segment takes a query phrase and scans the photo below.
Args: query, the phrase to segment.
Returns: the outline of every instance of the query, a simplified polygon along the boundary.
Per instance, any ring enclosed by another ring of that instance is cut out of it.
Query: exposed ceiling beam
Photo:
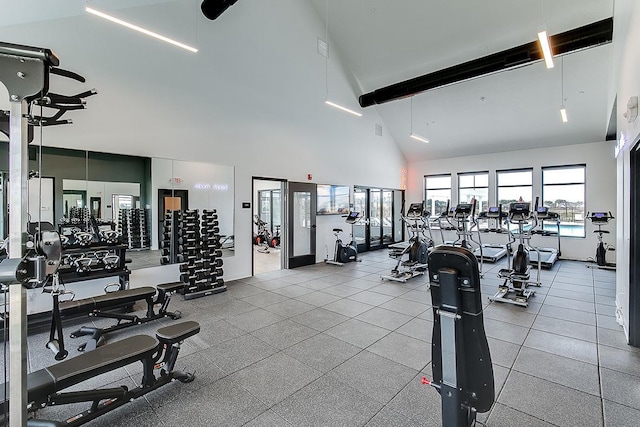
[[[543,53],[537,40],[513,48],[427,74],[388,86],[360,96],[359,101],[362,108],[408,97],[432,89],[525,65],[530,65],[543,59]],[[609,18],[554,35],[549,38],[552,51],[555,56],[610,43],[613,35],[613,18]]]

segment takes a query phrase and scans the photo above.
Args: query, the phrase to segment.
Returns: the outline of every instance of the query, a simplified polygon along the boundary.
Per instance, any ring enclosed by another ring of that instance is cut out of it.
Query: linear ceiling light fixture
[[[564,57],[562,57],[561,60],[561,94],[562,100],[560,112],[563,123],[569,122],[568,121],[568,119],[564,103],[565,102],[564,93]]]
[[[424,143],[429,143],[429,140],[421,136],[414,133],[413,130],[413,95],[411,98],[411,106],[410,110],[411,116],[410,135],[409,136],[414,139]]]
[[[328,0],[326,0],[325,32],[325,38],[324,42],[326,45],[325,66],[325,104],[358,117],[362,117],[362,114],[353,110],[338,104],[329,100],[328,77],[328,65],[329,47],[328,36],[329,14],[329,5]]]
[[[326,104],[333,107],[351,114],[355,116],[360,117],[362,116],[362,114],[350,109],[337,104],[326,99],[325,104]]]
[[[543,54],[545,62],[547,68],[554,68],[553,57],[549,41],[549,38],[546,31],[542,31],[538,33],[538,37]]]
[[[86,5],[85,11],[101,18],[147,35],[162,41],[169,43],[173,45],[195,53],[198,52],[198,49],[174,40],[167,37],[143,28],[117,18],[92,8]]]

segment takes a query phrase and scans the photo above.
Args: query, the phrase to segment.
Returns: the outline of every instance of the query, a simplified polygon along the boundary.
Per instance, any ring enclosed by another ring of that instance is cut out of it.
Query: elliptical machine
[[[609,234],[609,230],[603,230],[602,226],[606,225],[610,220],[615,219],[610,212],[592,212],[590,215],[588,211],[587,218],[599,228],[593,232],[598,234],[598,244],[596,248],[596,254],[595,261],[597,265],[597,268],[608,269],[616,269],[616,263],[606,263],[606,254],[607,250],[612,251],[616,248],[603,242],[603,234]]]
[[[394,259],[397,259],[397,263],[389,275],[381,276],[381,280],[388,280],[401,282],[405,282],[412,278],[423,274],[427,269],[427,261],[430,248],[434,246],[428,219],[431,212],[425,212],[422,203],[412,203],[409,208],[405,216],[401,217],[407,228],[412,234],[409,241],[397,243],[389,245],[390,252],[389,256]],[[425,230],[429,232],[429,237],[425,234]]]
[[[336,238],[334,249],[334,255],[333,260],[325,259],[325,263],[339,266],[343,266],[345,263],[352,262],[360,262],[361,260],[357,258],[357,245],[353,239],[353,237],[348,245],[344,245],[339,235],[343,230],[339,228],[335,228],[332,230]],[[358,220],[360,213],[358,212],[350,211],[346,217],[345,222],[350,225],[354,224]]]
[[[492,301],[505,302],[526,307],[528,306],[528,299],[536,293],[526,288],[531,285],[540,287],[541,256],[537,248],[532,248],[529,243],[533,232],[537,225],[537,217],[531,213],[530,202],[519,202],[510,204],[507,222],[510,225],[514,223],[518,225],[518,240],[514,235],[513,230],[509,227],[510,240],[508,244],[507,258],[508,268],[499,270],[498,277],[505,280],[503,285],[499,286],[498,292],[493,296],[488,298]],[[530,259],[529,254],[531,250],[535,250],[537,254],[538,265],[536,281],[531,281],[530,276]],[[511,262],[511,245],[519,240],[518,248],[513,256],[513,262]],[[539,199],[536,197],[535,210],[537,210]],[[511,293],[515,294],[513,299],[506,297]]]

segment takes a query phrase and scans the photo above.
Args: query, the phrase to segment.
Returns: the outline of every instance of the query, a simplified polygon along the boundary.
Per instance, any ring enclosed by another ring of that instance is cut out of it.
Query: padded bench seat
[[[169,283],[159,284],[155,287],[160,291],[169,292],[174,292],[183,289],[185,285],[183,282],[175,282],[173,283]]]
[[[155,338],[147,335],[137,335],[98,348],[90,352],[85,353],[43,369],[34,372],[28,375],[27,380],[29,401],[37,400],[41,401],[51,394],[96,376],[130,364],[151,356],[157,351],[159,343]],[[0,397],[5,405],[4,391],[0,387]]]
[[[66,315],[83,314],[89,311],[115,307],[121,305],[131,304],[144,299],[150,299],[155,296],[156,290],[154,287],[143,287],[106,293],[106,294],[93,297],[76,300],[66,301],[60,303],[60,310],[61,314]]]
[[[186,321],[173,325],[164,327],[157,330],[156,336],[159,341],[163,343],[172,344],[176,342],[181,341],[196,334],[200,331],[200,326],[198,322],[192,321]]]

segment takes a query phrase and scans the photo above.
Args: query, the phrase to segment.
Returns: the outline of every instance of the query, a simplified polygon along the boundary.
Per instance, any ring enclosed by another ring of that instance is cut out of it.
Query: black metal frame
[[[637,143],[630,151],[630,205],[629,209],[630,221],[630,240],[629,263],[629,323],[628,327],[629,337],[629,344],[635,347],[640,347],[640,241],[640,153],[638,150],[640,143]]]

